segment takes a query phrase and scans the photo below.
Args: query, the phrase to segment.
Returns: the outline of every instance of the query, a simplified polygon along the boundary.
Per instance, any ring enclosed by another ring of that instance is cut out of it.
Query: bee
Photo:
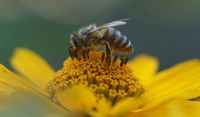
[[[118,56],[119,55],[114,55],[114,58],[112,62],[112,55],[113,53],[120,54],[121,56],[121,65],[126,64],[128,60],[128,55],[132,54],[134,50],[133,46],[131,42],[126,36],[121,34],[122,33],[114,28],[114,27],[118,26],[125,25],[127,19],[120,19],[122,20],[118,20],[107,23],[100,26],[98,26],[95,24],[90,24],[89,26],[81,28],[76,32],[72,33],[70,37],[70,41],[71,45],[68,50],[69,50],[70,56],[73,58],[78,58],[80,59],[81,57],[85,58],[89,57],[89,52],[92,50],[104,49],[105,51],[102,55],[102,60],[104,60],[106,54],[106,61],[108,65],[115,62],[117,60]]]

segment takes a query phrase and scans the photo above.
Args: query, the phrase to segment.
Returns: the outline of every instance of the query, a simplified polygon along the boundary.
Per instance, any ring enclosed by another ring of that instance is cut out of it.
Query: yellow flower
[[[47,102],[49,106],[55,109],[55,113],[49,113],[48,117],[71,116],[83,116],[106,117],[121,117],[125,116],[142,117],[191,117],[199,117],[200,106],[200,102],[194,101],[196,97],[200,96],[200,59],[192,59],[176,65],[168,69],[158,72],[158,62],[157,58],[143,54],[138,56],[126,65],[120,66],[120,60],[110,66],[106,65],[105,61],[102,61],[100,52],[91,52],[89,59],[84,59],[78,60],[69,58],[64,62],[64,66],[57,73],[40,57],[35,53],[30,50],[23,48],[17,48],[11,59],[11,64],[18,74],[13,73],[4,66],[0,64],[0,111],[4,108],[5,100],[10,96],[17,92],[22,91],[30,92],[35,94],[43,100]]]

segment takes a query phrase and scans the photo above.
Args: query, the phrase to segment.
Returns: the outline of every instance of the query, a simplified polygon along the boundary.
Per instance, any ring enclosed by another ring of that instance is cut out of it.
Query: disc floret
[[[101,53],[96,51],[92,51],[89,58],[87,59],[82,59],[80,60],[76,59],[72,59],[70,58],[65,61],[62,69],[58,71],[53,81],[50,82],[48,86],[48,92],[52,95],[56,95],[57,90],[66,90],[72,86],[75,85],[83,85],[87,87],[93,92],[94,92],[99,99],[104,98],[108,99],[109,100],[113,103],[114,103],[126,97],[134,97],[139,96],[144,93],[144,89],[140,83],[132,73],[126,65],[120,66],[120,60],[118,60],[114,63],[111,65],[107,65],[106,62],[102,61],[101,57]]]

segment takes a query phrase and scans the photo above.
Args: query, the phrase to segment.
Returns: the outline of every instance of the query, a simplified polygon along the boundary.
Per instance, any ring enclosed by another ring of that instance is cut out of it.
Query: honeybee
[[[118,56],[116,54],[112,62],[112,56],[113,53],[120,54],[121,56],[121,65],[126,64],[128,60],[128,55],[132,54],[134,50],[133,45],[132,45],[130,40],[124,35],[122,35],[120,31],[116,30],[114,27],[118,26],[125,25],[127,19],[120,19],[122,20],[118,20],[107,23],[100,26],[98,26],[95,24],[90,24],[89,26],[81,28],[76,32],[72,33],[70,37],[70,41],[71,45],[68,50],[69,50],[70,56],[73,58],[79,58],[83,57],[84,58],[89,57],[89,53],[91,50],[104,49],[105,51],[102,55],[102,60],[104,60],[106,53],[106,61],[109,66],[113,61],[113,64],[117,59]]]

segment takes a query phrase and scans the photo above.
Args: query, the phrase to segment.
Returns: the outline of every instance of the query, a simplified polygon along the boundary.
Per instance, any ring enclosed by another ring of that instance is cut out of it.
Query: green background
[[[199,53],[200,47],[200,0],[0,0],[0,62],[9,67],[9,60],[14,49],[18,47],[26,47],[31,49],[43,56],[56,70],[60,68],[63,62],[68,56],[67,48],[69,47],[69,37],[72,32],[77,30],[81,27],[93,23],[102,24],[111,21],[123,18],[129,18],[131,19],[126,26],[116,27],[131,40],[135,49],[135,56],[141,53],[147,53],[156,56],[160,59],[161,63],[160,69],[164,69],[187,59],[200,57]],[[13,103],[17,108],[16,108],[10,112],[0,113],[0,116],[5,117],[39,116],[46,111],[47,107],[43,104],[31,97],[25,104],[23,103],[16,105]]]
[[[2,0],[1,4],[0,13],[0,62],[8,66],[9,66],[9,59],[13,50],[17,47],[26,47],[35,51],[44,57],[56,69],[61,68],[63,60],[65,60],[68,55],[67,48],[69,45],[69,36],[72,32],[77,30],[82,26],[92,23],[102,24],[110,21],[127,17],[131,19],[128,24],[117,28],[131,40],[135,48],[135,52],[134,56],[141,53],[146,53],[157,56],[161,61],[161,69],[166,68],[178,62],[191,58],[199,57],[200,44],[200,17],[199,13],[200,9],[200,2],[197,0],[143,0],[138,1],[134,0],[110,0],[108,1],[104,0],[100,2],[99,1],[85,0],[77,0],[73,1],[61,0],[56,1],[52,0],[48,1],[42,0],[43,1],[35,0],[37,1],[29,0]]]

